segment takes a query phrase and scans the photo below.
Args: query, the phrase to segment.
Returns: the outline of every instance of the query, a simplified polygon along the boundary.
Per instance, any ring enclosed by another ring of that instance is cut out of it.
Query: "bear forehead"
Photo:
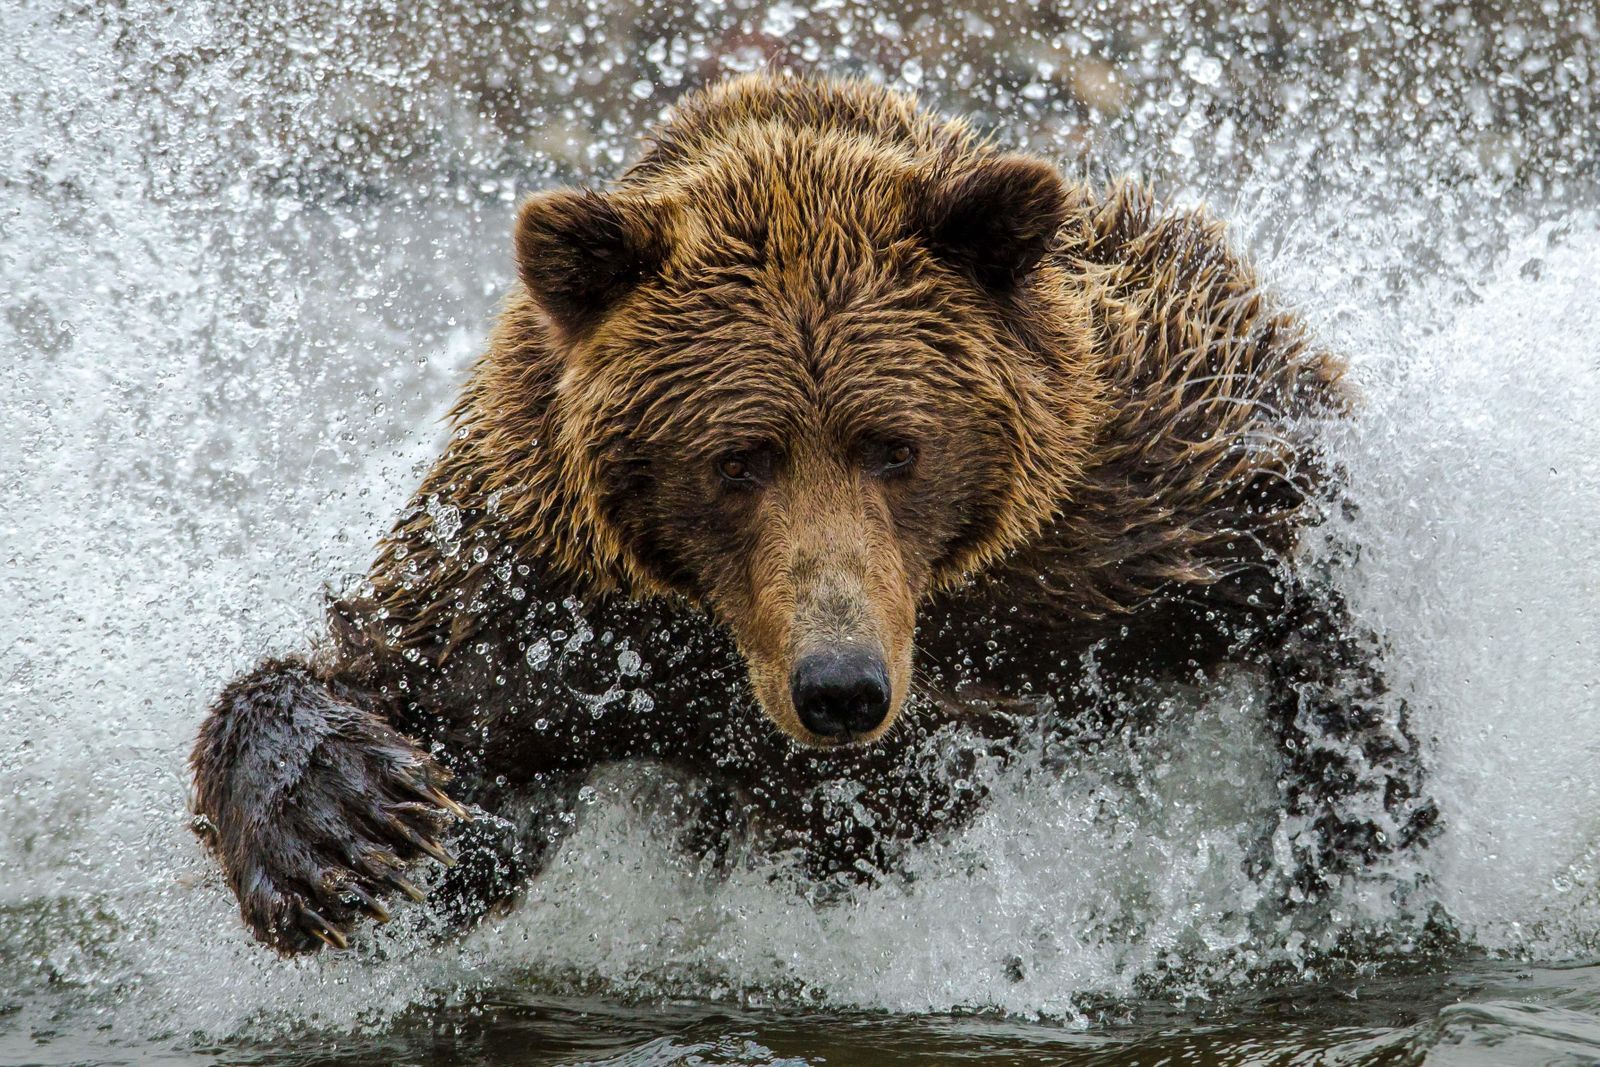
[[[620,191],[646,202],[665,254],[663,263],[604,318],[579,357],[582,396],[629,437],[723,441],[734,437],[780,439],[820,429],[842,438],[878,433],[932,433],[940,426],[1007,419],[1015,412],[1015,378],[1029,362],[979,288],[933,260],[913,224],[931,182],[957,163],[945,154],[858,130],[814,128],[758,116],[727,129],[674,162],[623,180]]]
[[[921,268],[918,251],[905,247],[883,252],[838,245],[822,233],[804,241],[796,262],[775,254],[752,261],[725,260],[666,272],[638,287],[597,331],[585,363],[621,388],[655,391],[671,383],[707,396],[738,395],[826,404],[842,403],[853,390],[896,391],[923,398],[944,390],[971,390],[975,381],[1006,372],[1002,323],[947,277]]]
[[[690,269],[734,262],[781,260],[792,266],[822,265],[844,245],[862,252],[882,249],[905,236],[927,168],[908,148],[847,132],[793,128],[772,120],[743,125],[691,161],[656,175],[643,191],[657,203],[668,248],[668,268]]]
[[[714,316],[693,313],[665,294],[656,295],[661,307],[654,317],[623,314],[629,330],[594,354],[578,392],[600,403],[630,437],[668,439],[710,448],[732,439],[778,442],[816,432],[841,439],[900,434],[923,436],[957,425],[989,422],[1012,409],[1002,365],[962,327],[925,308],[915,314],[883,310],[868,294],[838,308],[780,293],[767,300],[747,300]],[[670,327],[651,331],[650,320],[676,320]]]

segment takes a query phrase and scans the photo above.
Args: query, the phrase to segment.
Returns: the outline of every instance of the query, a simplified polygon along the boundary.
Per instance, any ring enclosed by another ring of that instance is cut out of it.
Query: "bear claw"
[[[407,841],[416,848],[430,856],[447,868],[454,868],[457,863],[457,858],[449,851],[432,839],[404,826],[399,826],[396,831]]]
[[[301,911],[302,922],[310,933],[331,947],[342,949],[348,948],[348,939],[345,933],[311,908],[302,906]]]
[[[469,823],[475,818],[471,811],[450,797],[437,787],[417,780],[413,774],[402,774],[397,776],[400,782],[404,786],[415,796],[445,811],[455,817]]]
[[[420,903],[426,900],[426,893],[421,889],[406,879],[396,874],[390,874],[384,878],[384,883],[416,903]]]
[[[357,904],[378,923],[383,924],[390,922],[392,917],[388,909],[378,900],[359,886],[355,885],[349,885],[344,888],[346,893],[353,897]]]

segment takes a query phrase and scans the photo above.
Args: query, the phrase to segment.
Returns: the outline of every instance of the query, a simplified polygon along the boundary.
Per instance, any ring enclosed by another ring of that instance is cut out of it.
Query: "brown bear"
[[[1205,680],[1228,663],[1259,673],[1284,750],[1284,800],[1309,894],[1350,864],[1419,839],[1433,818],[1400,706],[1383,697],[1374,644],[1353,631],[1333,595],[1290,565],[1298,535],[1338,500],[1337,476],[1317,450],[1316,425],[1347,410],[1341,365],[1269,298],[1205,213],[1164,209],[1136,182],[1095,190],[872,84],[757,75],[688,96],[608,189],[536,194],[515,221],[518,285],[453,411],[450,441],[358,588],[331,601],[327,635],[304,660],[266,662],[224,690],[204,724],[192,757],[197,821],[257,937],[284,952],[339,944],[362,913],[385,920],[390,895],[424,896],[401,872],[425,856],[451,867],[433,893],[446,914],[469,919],[513,895],[548,854],[587,775],[611,760],[660,760],[700,783],[699,848],[724,848],[735,833],[756,847],[795,849],[815,877],[889,878],[903,849],[964,817],[982,797],[949,784],[982,753],[1004,755],[1041,720],[1063,737],[1099,716],[1137,714],[1138,694],[1165,679]]]

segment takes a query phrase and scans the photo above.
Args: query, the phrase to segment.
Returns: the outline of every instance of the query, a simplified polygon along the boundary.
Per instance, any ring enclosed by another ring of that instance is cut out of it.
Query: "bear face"
[[[560,190],[535,196],[522,209],[515,232],[518,264],[551,365],[536,421],[561,511],[543,524],[569,526],[573,569],[614,575],[628,593],[679,595],[727,625],[746,661],[755,694],[769,719],[798,742],[826,746],[874,741],[891,728],[910,688],[918,606],[1037,532],[1068,498],[1099,415],[1100,385],[1091,370],[1088,309],[1045,256],[1073,195],[1047,163],[980,147],[931,155],[893,138],[816,130],[754,112],[698,151],[606,192]]]

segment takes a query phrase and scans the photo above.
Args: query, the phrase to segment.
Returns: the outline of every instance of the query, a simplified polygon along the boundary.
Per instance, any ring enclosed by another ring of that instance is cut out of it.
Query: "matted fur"
[[[559,796],[601,761],[663,759],[701,776],[774,842],[800,844],[824,870],[882,868],[895,850],[968,811],[912,751],[925,732],[965,718],[1000,736],[1010,722],[980,716],[995,700],[1052,686],[1064,700],[1088,650],[1131,683],[1241,660],[1284,682],[1273,702],[1292,755],[1287,769],[1337,784],[1291,794],[1328,849],[1364,853],[1411,839],[1430,819],[1403,724],[1381,702],[1331,711],[1372,649],[1322,623],[1286,569],[1298,534],[1332,497],[1313,443],[1316,423],[1345,412],[1341,362],[1310,344],[1298,320],[1271,300],[1204,211],[1165,209],[1136,181],[1092,189],[1034,158],[1010,154],[896,93],[863,83],[755,75],[686,97],[634,165],[606,190],[540,193],[520,212],[515,241],[521,279],[452,412],[450,441],[357,592],[335,600],[314,671],[347,704],[357,694],[451,768],[462,795],[487,806],[531,787]],[[864,747],[802,750],[772,729],[811,742],[787,701],[788,670],[801,651],[827,639],[880,647],[917,730],[893,728],[893,712]],[[294,871],[270,907],[256,890],[244,912],[259,935],[288,950],[311,942],[282,933],[285,901],[308,900],[316,936],[360,911]],[[252,788],[203,737],[193,761],[205,795],[248,806]],[[1394,820],[1386,828],[1356,827],[1339,814],[1334,793],[1377,789]],[[242,831],[214,844],[228,870],[256,869],[263,844]],[[861,819],[815,799],[823,783],[856,782]],[[732,490],[713,473],[730,450],[749,459],[751,491]],[[914,466],[888,468],[884,442],[914,442]],[[1326,720],[1339,745],[1313,749],[1298,733]],[[325,858],[329,886],[356,878],[334,858]],[[485,898],[507,890],[484,875],[471,891]],[[524,851],[523,877],[544,846]]]

